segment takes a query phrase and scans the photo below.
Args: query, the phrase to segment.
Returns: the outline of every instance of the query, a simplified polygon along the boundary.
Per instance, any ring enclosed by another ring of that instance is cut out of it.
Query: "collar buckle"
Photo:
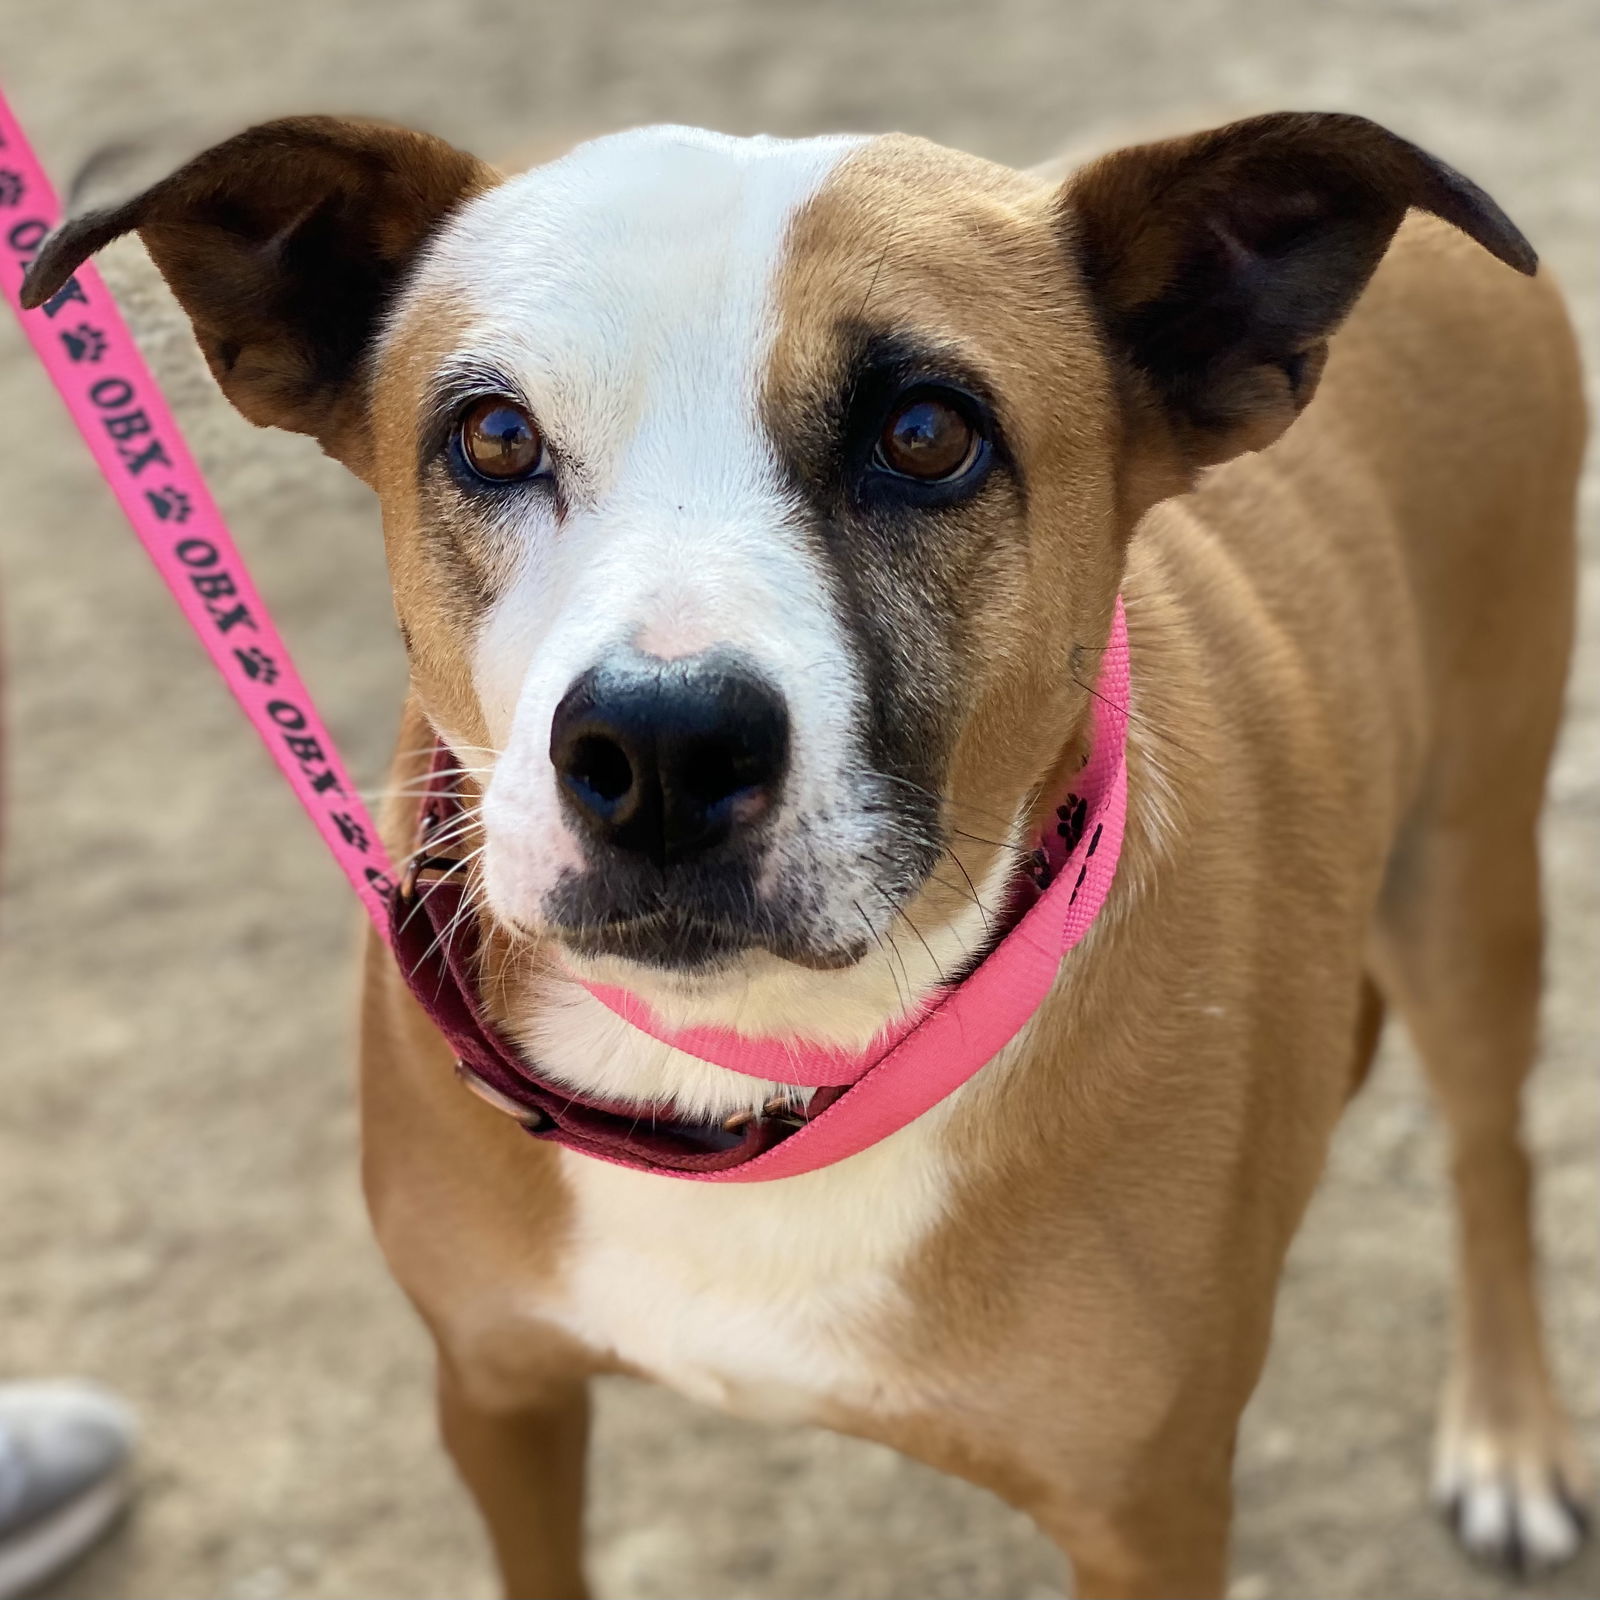
[[[458,1057],[454,1064],[456,1075],[463,1086],[491,1107],[514,1120],[532,1132],[539,1132],[553,1126],[552,1119],[538,1108],[522,1104],[487,1081]]]

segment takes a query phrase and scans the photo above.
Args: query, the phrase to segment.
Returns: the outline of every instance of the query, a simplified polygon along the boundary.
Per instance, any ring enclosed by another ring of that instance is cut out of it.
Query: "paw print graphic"
[[[258,646],[236,649],[234,653],[242,669],[249,677],[266,685],[274,684],[280,675],[278,666],[274,658]]]
[[[1065,805],[1058,807],[1056,832],[1063,841],[1069,853],[1075,849],[1083,833],[1087,818],[1087,801],[1074,794],[1069,794]]]
[[[343,812],[332,813],[332,818],[344,840],[357,850],[364,853],[369,849],[370,841],[366,830],[347,813]]]
[[[73,362],[98,362],[105,353],[107,346],[106,339],[100,330],[87,323],[80,323],[75,328],[63,330],[60,338]]]
[[[0,169],[0,205],[12,206],[18,204],[26,193],[26,186],[20,173],[9,169]]]
[[[192,509],[190,497],[174,486],[168,484],[159,489],[146,491],[146,497],[156,515],[163,521],[171,521],[181,524],[189,519]]]

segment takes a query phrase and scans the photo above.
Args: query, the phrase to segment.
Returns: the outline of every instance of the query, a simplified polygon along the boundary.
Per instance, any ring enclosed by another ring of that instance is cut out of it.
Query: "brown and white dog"
[[[413,676],[395,782],[413,785],[437,731],[462,763],[496,1016],[557,1077],[593,1094],[712,1122],[781,1094],[645,1038],[603,1008],[573,975],[625,985],[670,1020],[859,1046],[976,954],[1091,710],[1087,687],[1120,590],[1132,645],[1128,837],[1110,901],[1021,1036],[936,1109],[859,1156],[802,1177],[730,1188],[629,1171],[535,1143],[456,1084],[449,1053],[376,941],[367,954],[363,1095],[367,1192],[383,1249],[438,1340],[444,1436],[488,1521],[511,1594],[578,1596],[587,1377],[631,1371],[742,1414],[804,1419],[881,1440],[1005,1495],[1061,1544],[1085,1596],[1200,1596],[1224,1589],[1234,1431],[1265,1354],[1277,1275],[1341,1109],[1365,1073],[1389,1001],[1409,1024],[1450,1127],[1461,1219],[1459,1337],[1437,1449],[1437,1490],[1470,1550],[1520,1565],[1561,1561],[1581,1540],[1583,1476],[1542,1353],[1518,1095],[1534,1054],[1542,937],[1536,831],[1569,650],[1583,402],[1561,300],[1494,203],[1444,165],[1359,117],[1281,114],[1113,153],[1073,173],[1015,171],[907,137],[738,140],[675,127],[616,134],[513,178],[427,136],[360,121],[291,118],[224,142],[130,201],[69,223],[35,267],[39,294],[110,237],[136,228],[185,308],[223,390],[249,419],[310,434],[378,491]],[[741,773],[683,804],[629,807],[630,764],[674,761],[737,680]],[[576,693],[589,719],[635,730],[573,756],[561,732]],[[388,818],[394,847],[409,847],[415,805],[402,797]]]

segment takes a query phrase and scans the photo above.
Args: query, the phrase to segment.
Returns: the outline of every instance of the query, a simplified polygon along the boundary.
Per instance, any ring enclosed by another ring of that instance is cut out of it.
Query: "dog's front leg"
[[[1231,1488],[1232,1436],[1203,1448],[1175,1449],[1159,1461],[1147,1457],[1134,1464],[1105,1461],[1094,1482],[1062,1483],[1059,1495],[1030,1508],[1041,1529],[1062,1549],[1072,1567],[1076,1600],[1202,1600],[1225,1593],[1232,1501]]]
[[[1264,1336],[1258,1315],[1230,1319],[1237,1339],[1224,1347],[1197,1334],[1201,1351],[1162,1361],[1163,1338],[1148,1338],[1131,1304],[1125,1314],[1077,1319],[1059,1302],[1015,1339],[995,1343],[975,1386],[952,1385],[951,1403],[933,1413],[904,1419],[851,1418],[846,1430],[880,1440],[936,1468],[976,1483],[1028,1515],[1068,1559],[1076,1600],[1216,1600],[1226,1592],[1235,1440]],[[1069,1280],[1080,1306],[1098,1297],[1088,1270]],[[1179,1312],[1182,1324],[1198,1330],[1206,1312],[1204,1306]]]
[[[582,1521],[589,1414],[588,1384],[580,1379],[553,1386],[514,1410],[486,1408],[474,1401],[446,1358],[440,1359],[438,1382],[439,1411],[444,1442],[487,1523],[507,1600],[585,1600],[589,1592],[582,1572]]]
[[[439,1354],[438,1399],[443,1438],[489,1527],[506,1593],[521,1600],[573,1600],[585,1596],[580,1544],[591,1359],[537,1313],[557,1274],[567,1211],[553,1151],[536,1145],[511,1121],[460,1088],[449,1050],[404,988],[390,953],[374,939],[369,942],[362,1036],[363,1177],[375,1231],[393,1272],[428,1324]]]
[[[1225,1593],[1231,1498],[1226,1483],[1199,1481],[1165,1485],[1161,1493],[1113,1506],[1077,1504],[1055,1508],[1037,1520],[1071,1562],[1076,1600],[1203,1600]]]

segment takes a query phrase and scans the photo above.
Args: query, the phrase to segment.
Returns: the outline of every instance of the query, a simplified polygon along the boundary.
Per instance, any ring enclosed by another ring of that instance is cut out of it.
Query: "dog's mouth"
[[[644,912],[620,913],[577,921],[553,920],[549,931],[571,954],[588,959],[615,959],[688,977],[709,976],[724,971],[758,949],[811,971],[839,971],[859,963],[871,946],[866,937],[833,945],[813,940],[798,931],[762,922],[754,926],[673,906],[662,906]]]
[[[830,908],[843,897],[838,888],[839,874],[860,873],[861,864],[830,868],[824,861],[775,865],[766,854],[748,854],[665,868],[633,862],[623,870],[605,859],[564,873],[540,904],[542,929],[579,961],[618,961],[692,980],[725,975],[761,955],[819,973],[855,967],[873,947],[873,928],[865,916],[839,915]],[[878,884],[876,904],[902,904],[914,874],[897,865],[891,879]]]

